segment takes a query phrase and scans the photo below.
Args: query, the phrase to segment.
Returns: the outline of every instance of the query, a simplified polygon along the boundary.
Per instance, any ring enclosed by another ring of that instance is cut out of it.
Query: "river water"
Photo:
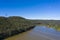
[[[12,40],[10,39],[17,40],[60,40],[60,31],[55,30],[54,28],[50,28],[45,26],[37,26],[31,30],[18,35],[18,38],[17,35],[15,39],[14,37],[6,39],[9,40],[9,39]]]

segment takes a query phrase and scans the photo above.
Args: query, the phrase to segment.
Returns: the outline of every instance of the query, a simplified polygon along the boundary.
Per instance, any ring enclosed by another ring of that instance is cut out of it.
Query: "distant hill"
[[[47,25],[50,24],[60,24],[60,20],[30,20],[34,23],[39,23]]]

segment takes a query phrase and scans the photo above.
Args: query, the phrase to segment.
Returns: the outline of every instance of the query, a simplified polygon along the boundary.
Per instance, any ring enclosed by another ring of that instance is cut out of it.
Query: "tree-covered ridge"
[[[9,36],[20,33],[21,32],[26,31],[32,28],[33,28],[34,25],[31,21],[21,17],[17,16],[12,16],[8,17],[0,17],[0,38],[8,37]]]

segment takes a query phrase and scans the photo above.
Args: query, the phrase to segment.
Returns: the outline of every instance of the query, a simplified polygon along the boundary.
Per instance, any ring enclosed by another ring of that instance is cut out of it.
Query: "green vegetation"
[[[30,20],[17,16],[13,16],[9,17],[0,17],[0,40],[1,40],[10,36],[12,36],[19,33],[29,30],[34,27],[34,25]]]
[[[60,31],[60,20],[30,20],[36,25],[44,25],[48,27],[56,29],[58,31]]]

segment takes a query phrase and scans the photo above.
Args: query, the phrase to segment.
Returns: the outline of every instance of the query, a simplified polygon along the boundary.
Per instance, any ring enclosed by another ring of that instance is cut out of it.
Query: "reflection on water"
[[[60,26],[59,25],[57,26],[49,26],[49,28],[52,28],[56,30],[56,31],[60,31]]]
[[[50,27],[51,28],[44,26],[39,26],[41,27],[38,26],[33,30],[38,31],[46,33],[49,33],[54,35],[54,34],[56,35],[60,35],[60,31],[56,30],[56,28]]]

